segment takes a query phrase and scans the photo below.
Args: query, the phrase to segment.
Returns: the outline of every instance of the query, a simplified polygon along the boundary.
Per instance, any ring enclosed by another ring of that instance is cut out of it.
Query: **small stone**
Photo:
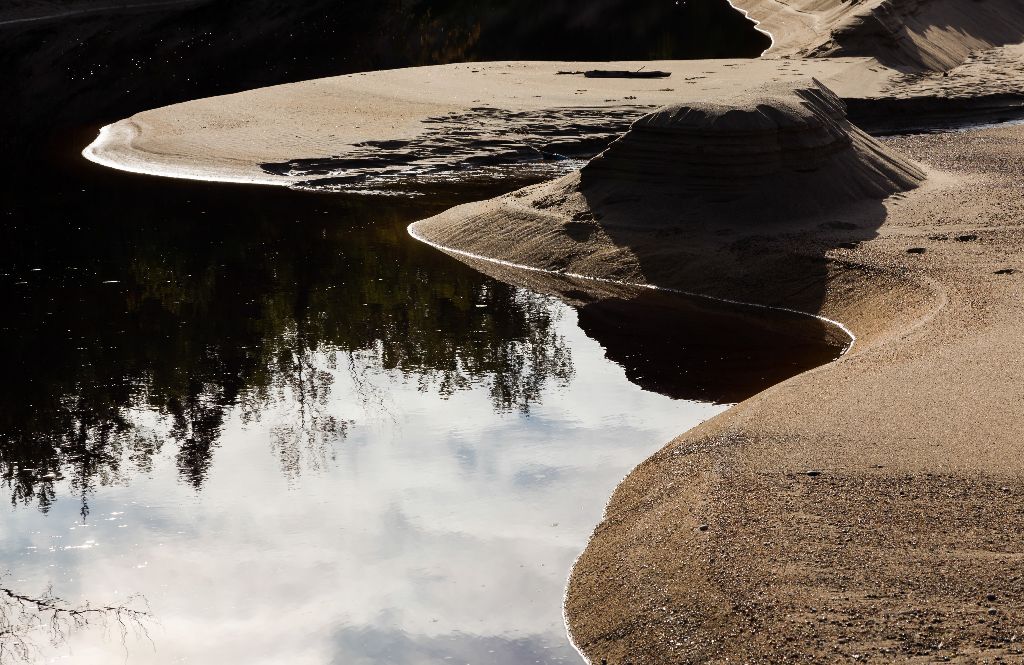
[[[961,242],[970,242],[978,240],[978,236],[974,234],[967,234],[961,235],[956,237],[956,241]]]
[[[996,594],[991,593],[986,596],[986,600],[990,602],[994,602],[997,598]]]
[[[990,615],[996,615],[998,612],[997,608],[992,607],[988,608],[987,613]]]
[[[912,254],[924,254],[926,251],[926,249],[922,247],[914,247],[906,250],[907,253]]]
[[[706,524],[702,524],[698,526],[698,530],[703,532],[708,531],[710,525]]]

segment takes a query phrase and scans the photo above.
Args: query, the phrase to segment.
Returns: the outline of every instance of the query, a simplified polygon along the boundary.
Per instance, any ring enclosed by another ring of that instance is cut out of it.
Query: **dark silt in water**
[[[9,185],[4,198],[5,241],[0,248],[0,393],[0,490],[4,499],[0,570],[10,593],[52,596],[69,607],[106,606],[147,610],[144,635],[97,615],[52,645],[48,628],[23,634],[41,659],[65,657],[76,663],[146,663],[578,663],[564,632],[560,602],[569,567],[599,519],[604,501],[624,474],[668,439],[771,383],[837,356],[834,336],[815,320],[800,316],[800,334],[787,336],[795,317],[664,296],[654,302],[615,300],[575,307],[491,279],[407,236],[406,224],[462,200],[496,194],[479,190],[444,196],[368,198],[145,178],[82,165],[70,170],[35,171],[32,185]],[[24,629],[34,613],[8,594],[0,598],[4,613]]]

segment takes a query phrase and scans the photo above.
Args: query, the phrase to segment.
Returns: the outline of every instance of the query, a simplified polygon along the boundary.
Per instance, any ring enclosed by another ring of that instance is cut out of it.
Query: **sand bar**
[[[84,153],[88,158],[113,168],[160,175],[223,181],[289,185],[309,178],[303,174],[268,173],[260,164],[357,156],[380,144],[419,140],[418,154],[408,156],[410,162],[428,160],[452,165],[452,152],[487,151],[487,134],[508,134],[508,123],[522,118],[515,137],[523,144],[545,144],[544,130],[553,125],[573,130],[581,109],[598,110],[594,119],[622,131],[628,122],[679,98],[680,93],[714,96],[755,80],[817,77],[838,89],[879,89],[890,72],[881,75],[867,70],[868,62],[860,58],[820,61],[750,60],[625,62],[607,63],[553,62],[519,62],[449,65],[357,74],[284,85],[194,101],[140,113],[108,127]],[[587,79],[580,75],[559,75],[559,71],[583,71],[594,68],[671,71],[670,79]]]

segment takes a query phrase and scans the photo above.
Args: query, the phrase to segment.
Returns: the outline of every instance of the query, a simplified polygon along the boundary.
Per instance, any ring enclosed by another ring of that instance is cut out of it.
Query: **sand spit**
[[[633,120],[682,99],[726,99],[760,81],[794,85],[813,76],[850,103],[851,111],[877,129],[926,121],[929,114],[978,110],[997,113],[1024,105],[1024,80],[1012,85],[1024,55],[1008,49],[1004,57],[982,66],[965,66],[946,77],[917,70],[902,71],[885,67],[871,57],[848,58],[625,62],[507,62],[449,65],[357,74],[270,87],[145,111],[111,125],[83,154],[109,167],[168,176],[295,186],[361,188],[366,179],[404,181],[462,178],[478,167],[539,161],[554,156],[592,156],[625,130]],[[643,68],[672,72],[668,79],[591,79],[558,73],[598,68],[635,70]]]
[[[684,435],[638,467],[618,488],[571,578],[565,609],[573,638],[592,663],[829,662],[853,658],[877,662],[1020,658],[1024,607],[1020,496],[1024,496],[1019,385],[1024,373],[1019,255],[1024,246],[1021,127],[874,141],[850,131],[849,156],[820,160],[817,171],[854,184],[821,188],[789,182],[789,196],[815,201],[798,217],[783,219],[747,206],[707,182],[732,179],[730,168],[693,168],[686,147],[715,139],[706,135],[670,145],[659,169],[656,142],[642,141],[641,160],[628,134],[596,161],[597,179],[586,172],[452,211],[415,225],[415,231],[433,242],[496,258],[542,270],[650,283],[807,311],[846,322],[859,340],[841,360],[777,385]],[[802,92],[802,132],[822,108],[832,109],[822,126],[843,127],[825,90],[813,85]],[[736,122],[759,108],[768,118],[788,108],[793,97],[756,92],[757,104],[737,103]],[[767,191],[760,183],[786,183],[783,159],[771,159],[772,168],[739,179],[749,191]],[[717,121],[700,116],[681,126],[714,135]],[[676,108],[636,124],[641,128],[686,116]],[[818,156],[825,131],[795,145]],[[734,218],[713,213],[721,205],[748,213]],[[655,181],[632,177],[631,162]],[[735,163],[749,166],[743,150]]]
[[[812,76],[845,90],[879,89],[884,83],[875,72],[865,79],[866,59],[836,59],[824,61],[725,60],[594,63],[568,62],[504,62],[438,66],[357,74],[271,87],[146,111],[111,125],[82,154],[107,166],[138,172],[226,181],[292,185],[314,181],[335,184],[389,171],[419,179],[425,173],[462,175],[468,166],[502,161],[517,162],[546,153],[597,152],[636,119],[679,98],[681,94],[712,97],[749,86],[749,80],[799,80]],[[670,79],[592,79],[557,73],[600,68],[637,70],[643,68],[671,71]]]

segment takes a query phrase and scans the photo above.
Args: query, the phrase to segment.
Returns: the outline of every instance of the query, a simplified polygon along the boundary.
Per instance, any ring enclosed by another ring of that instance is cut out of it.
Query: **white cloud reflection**
[[[496,664],[579,662],[564,636],[560,602],[569,567],[600,516],[606,498],[622,476],[671,437],[719,411],[721,407],[674,401],[636,388],[575,325],[575,312],[561,305],[559,328],[572,351],[575,374],[569,386],[547,386],[532,414],[497,413],[485,390],[461,391],[445,400],[394,374],[366,373],[388,402],[387,414],[364,409],[343,362],[338,362],[329,413],[354,423],[330,451],[334,459],[317,471],[283,475],[271,445],[271,429],[292,405],[277,405],[257,423],[244,424],[239,413],[229,418],[201,494],[179,481],[171,450],[158,459],[149,475],[134,478],[128,487],[101,487],[94,492],[88,526],[82,529],[74,500],[59,500],[49,514],[13,508],[3,523],[2,557],[24,590],[53,584],[54,592],[72,602],[116,603],[137,592],[147,598],[157,623],[150,628],[153,644],[130,637],[126,663],[343,663],[347,665],[443,663]],[[83,631],[48,655],[83,665],[111,663],[126,659],[117,634]]]

